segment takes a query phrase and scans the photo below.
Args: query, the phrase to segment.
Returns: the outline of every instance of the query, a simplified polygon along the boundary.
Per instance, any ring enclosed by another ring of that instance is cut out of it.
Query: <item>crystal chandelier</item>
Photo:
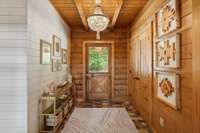
[[[96,32],[97,32],[96,39],[100,40],[100,32],[105,30],[108,26],[109,22],[109,20],[103,13],[101,7],[101,0],[96,0],[96,6],[94,12],[94,14],[88,17],[87,22],[88,20],[88,25],[90,28],[92,30]]]

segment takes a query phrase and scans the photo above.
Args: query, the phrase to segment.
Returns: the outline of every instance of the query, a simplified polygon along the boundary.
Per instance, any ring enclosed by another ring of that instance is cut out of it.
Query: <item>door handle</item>
[[[141,80],[140,79],[139,77],[133,77],[133,79],[137,80]]]

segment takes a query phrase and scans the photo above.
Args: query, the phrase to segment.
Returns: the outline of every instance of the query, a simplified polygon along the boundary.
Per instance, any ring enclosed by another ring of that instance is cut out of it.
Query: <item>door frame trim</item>
[[[199,123],[200,121],[200,89],[199,85],[200,75],[200,58],[199,54],[200,46],[199,44],[200,40],[199,35],[200,31],[199,27],[200,21],[200,17],[199,19],[200,13],[199,11],[200,7],[200,1],[198,0],[192,0],[192,37],[193,35],[192,40],[192,81],[193,89],[190,91],[193,91],[193,111],[192,115],[193,121],[193,133],[199,133],[200,131]]]
[[[95,40],[91,40],[89,41],[83,41],[82,50],[83,48],[83,59],[82,57],[83,63],[83,71],[82,69],[83,73],[83,100],[86,101],[86,70],[87,72],[86,68],[87,70],[86,64],[87,66],[86,61],[86,44],[96,43],[97,44],[110,44],[111,46],[111,54],[110,52],[111,56],[110,54],[111,60],[111,65],[110,63],[111,67],[110,65],[111,69],[111,100],[110,98],[111,102],[114,96],[114,41],[104,41],[100,40],[100,41]]]

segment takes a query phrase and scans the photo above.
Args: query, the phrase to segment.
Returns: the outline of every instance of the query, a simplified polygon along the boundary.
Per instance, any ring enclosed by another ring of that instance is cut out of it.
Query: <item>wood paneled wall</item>
[[[154,132],[161,133],[192,133],[193,122],[192,118],[193,112],[192,108],[193,102],[192,93],[193,95],[192,82],[192,0],[180,0],[181,27],[178,31],[181,35],[181,68],[178,70],[181,75],[181,109],[177,111],[159,101],[156,97],[155,92],[156,91],[155,84],[155,76],[153,80],[154,84],[152,90],[153,94],[152,101],[152,107],[151,112],[152,118],[149,122],[154,130]],[[140,31],[145,22],[149,20],[153,19],[154,14],[162,4],[168,0],[150,0],[146,7],[144,8],[135,20],[131,28],[130,33],[130,38],[136,36]],[[132,100],[135,99],[130,97],[130,99],[133,103],[138,103],[146,99],[142,99],[136,92],[138,99],[134,101]],[[165,126],[163,127],[160,126],[160,117],[164,118],[164,122]],[[129,77],[129,94],[133,88],[131,86],[131,80],[134,80]],[[144,110],[141,111],[142,107],[139,103],[137,109],[142,113]],[[153,71],[150,72],[146,71],[146,75],[152,75]],[[128,68],[131,68],[131,61]],[[153,51],[149,48],[149,52]],[[139,84],[142,85],[143,83]],[[153,66],[152,67],[154,70]]]
[[[128,80],[129,82],[129,97],[132,102],[134,105],[143,116],[145,120],[150,122],[151,117],[152,93],[152,65],[152,22],[150,22],[152,21],[144,23],[144,24],[139,30],[137,34],[131,36],[129,46],[130,61],[129,72],[129,76],[128,76],[130,80]]]
[[[0,133],[27,133],[27,66],[26,47],[27,37],[26,39],[27,31],[26,27],[27,21],[26,23],[27,13],[27,0],[0,0]]]
[[[194,113],[193,117],[194,121],[193,128],[194,126],[194,133],[200,133],[200,125],[199,127],[200,121],[200,88],[199,84],[200,78],[200,35],[200,27],[199,29],[200,21],[200,1],[198,0],[192,0],[192,10],[193,20],[192,18],[193,23],[191,24],[193,24],[192,29],[193,27],[193,34],[192,32],[193,38],[193,51],[192,49],[193,56],[192,54],[193,60],[193,83],[192,81],[194,91],[193,92],[193,99],[194,97],[193,104],[193,109]]]
[[[114,75],[115,73],[114,82],[114,99],[112,100],[125,100],[127,97],[127,35],[126,28],[122,28],[124,29],[119,29],[115,31],[111,32],[106,32],[101,34],[101,40],[114,41],[114,54],[115,60],[114,64],[115,70]],[[76,91],[78,100],[84,100],[83,97],[84,92],[83,91],[83,56],[82,58],[83,51],[82,47],[83,43],[83,41],[88,41],[95,40],[96,36],[96,32],[86,32],[82,30],[78,29],[72,29],[72,33],[71,54],[71,69],[72,75],[77,87]]]

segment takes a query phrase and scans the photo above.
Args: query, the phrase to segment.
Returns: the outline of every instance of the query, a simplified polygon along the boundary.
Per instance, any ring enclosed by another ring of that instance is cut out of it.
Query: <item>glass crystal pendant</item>
[[[99,41],[100,37],[100,32],[105,30],[108,26],[109,22],[109,19],[103,14],[100,4],[101,2],[98,0],[96,3],[96,8],[95,6],[94,14],[88,17],[87,22],[88,20],[88,25],[90,28],[92,30],[97,32],[96,39],[98,39]]]

